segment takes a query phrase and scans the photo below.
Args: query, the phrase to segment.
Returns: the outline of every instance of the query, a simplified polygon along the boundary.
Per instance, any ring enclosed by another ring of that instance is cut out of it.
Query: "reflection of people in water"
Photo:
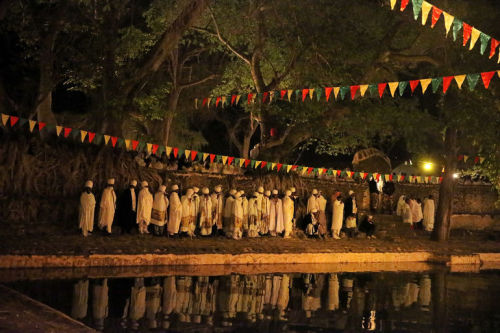
[[[431,300],[431,279],[430,279],[428,274],[424,274],[420,277],[419,284],[420,287],[418,297],[418,302],[421,307],[422,311],[429,311],[429,308]]]
[[[104,321],[108,316],[108,279],[105,278],[99,281],[95,281],[93,284],[92,312],[92,314],[96,330],[104,330]]]
[[[340,295],[341,307],[342,310],[345,311],[349,310],[351,305],[351,301],[353,296],[353,290],[354,280],[346,277],[342,279],[342,287]]]
[[[89,280],[79,280],[73,287],[72,307],[71,312],[71,317],[80,320],[84,319],[87,315],[88,301],[88,294]]]
[[[158,327],[157,316],[160,311],[161,306],[162,288],[160,285],[160,280],[157,278],[153,278],[150,285],[146,287],[146,316],[149,329],[155,329]]]
[[[144,278],[135,278],[134,285],[131,289],[129,316],[131,323],[131,328],[136,331],[139,327],[139,320],[143,318],[146,310],[145,306],[146,298],[146,289],[144,286]]]
[[[165,278],[164,277],[163,286],[163,303],[162,312],[163,316],[162,325],[162,329],[166,329],[170,328],[171,321],[170,317],[173,311],[176,306],[176,299],[177,293],[176,284],[176,280],[175,276],[170,276]]]

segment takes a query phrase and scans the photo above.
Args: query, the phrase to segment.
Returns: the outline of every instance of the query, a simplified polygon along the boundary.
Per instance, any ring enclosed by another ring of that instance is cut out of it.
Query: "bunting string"
[[[446,37],[448,37],[449,31],[452,30],[453,41],[462,40],[462,44],[465,48],[469,43],[469,50],[473,50],[478,40],[480,41],[480,54],[483,55],[488,48],[488,44],[490,45],[489,52],[489,58],[496,60],[495,56],[498,52],[498,58],[497,63],[500,63],[500,53],[499,49],[500,41],[481,31],[473,26],[450,14],[424,0],[412,0],[414,19],[417,20],[420,16],[422,25],[426,25],[429,15],[431,18],[431,27],[433,29],[442,16],[443,18],[445,31],[446,33]],[[409,2],[408,0],[401,0],[399,8],[400,12],[405,11]],[[391,11],[397,8],[396,4],[398,0],[390,0]]]
[[[253,92],[245,95],[235,94],[229,96],[207,97],[203,98],[201,105],[202,108],[207,108],[214,107],[215,109],[239,105],[241,101],[246,101],[247,104],[264,103],[271,103],[279,100],[288,102],[297,101],[305,102],[314,100],[327,102],[344,100],[349,95],[352,101],[359,97],[368,97],[367,91],[371,97],[377,97],[381,98],[388,95],[394,98],[397,95],[402,96],[406,93],[414,94],[417,90],[423,94],[430,90],[434,93],[443,92],[445,95],[454,81],[460,91],[463,87],[465,81],[470,91],[474,91],[480,78],[485,89],[489,89],[490,83],[495,76],[500,77],[500,70],[493,71],[428,78],[404,81],[386,82],[375,84],[359,84],[348,86],[343,86],[321,87],[297,89],[282,89],[279,91],[274,91],[259,93]],[[195,109],[200,107],[199,99],[195,99]],[[268,96],[275,96],[275,98],[268,98]]]
[[[52,125],[41,122],[20,117],[1,113],[2,124],[6,127],[27,129],[32,134],[36,127],[39,132],[45,131],[54,134],[59,138],[66,140],[72,139],[87,144],[110,146],[116,149],[124,149],[128,151],[144,152],[160,157],[164,152],[168,158],[173,157],[177,159],[184,158],[191,161],[197,161],[201,163],[220,163],[224,165],[238,167],[244,169],[256,169],[267,171],[281,172],[288,174],[292,172],[304,176],[321,176],[357,180],[366,180],[372,177],[377,180],[412,183],[431,184],[440,184],[443,177],[415,175],[357,172],[349,170],[338,170],[330,168],[312,167],[250,159],[221,155],[174,147],[123,138],[69,127]],[[482,164],[486,158],[479,156],[459,155],[457,160],[465,162],[473,158],[474,164]]]

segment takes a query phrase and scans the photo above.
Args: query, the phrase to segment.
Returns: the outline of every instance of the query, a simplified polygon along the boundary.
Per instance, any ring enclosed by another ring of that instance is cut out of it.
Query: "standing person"
[[[212,229],[214,225],[214,221],[212,218],[212,199],[209,194],[209,190],[206,186],[202,190],[202,195],[200,199],[199,209],[200,215],[199,222],[200,234],[203,236],[208,236],[212,233]]]
[[[116,195],[114,189],[114,185],[115,181],[113,177],[107,180],[107,185],[103,191],[100,203],[99,220],[98,225],[100,229],[106,228],[108,234],[111,234],[116,205]]]
[[[260,185],[257,191],[258,195],[256,199],[257,199],[257,210],[258,208],[257,214],[257,224],[259,232],[260,233],[261,232],[262,222],[262,209],[264,194],[264,188],[261,186]]]
[[[396,212],[397,216],[403,216],[404,208],[405,210],[406,199],[405,195],[401,195],[398,201],[397,206]]]
[[[366,233],[367,238],[370,239],[375,239],[375,231],[376,227],[374,222],[373,215],[369,215],[364,217],[362,221],[359,228],[360,231]]]
[[[395,186],[393,181],[391,180],[390,180],[384,184],[382,189],[383,195],[383,211],[389,214],[393,214],[393,195],[395,191]]]
[[[319,220],[321,228],[322,231],[323,229],[326,235],[327,228],[327,226],[326,209],[327,201],[323,195],[322,196],[322,191],[318,191],[318,195],[317,199],[319,208]]]
[[[274,189],[272,192],[272,196],[270,200],[269,213],[270,211],[269,218],[269,230],[271,236],[275,236],[282,233],[284,229],[283,220],[283,213],[282,200],[278,196],[278,190]]]
[[[236,192],[234,196],[234,201],[232,205],[231,219],[229,231],[229,237],[232,237],[234,239],[242,239],[242,229],[243,211],[240,193]]]
[[[94,320],[95,328],[101,331],[104,329],[104,321],[108,316],[108,291],[107,278],[100,280],[96,281],[93,285],[92,300],[92,315]]]
[[[434,227],[435,211],[435,203],[432,195],[429,195],[424,201],[423,222],[423,226],[425,231],[432,231]]]
[[[211,196],[212,204],[212,216],[214,223],[214,229],[211,233],[215,236],[222,232],[223,224],[224,201],[222,190],[222,185],[218,185],[214,188],[214,192]]]
[[[261,235],[266,235],[269,233],[270,215],[270,199],[271,191],[267,190],[264,194],[262,201],[262,218],[261,225],[260,229]]]
[[[153,204],[153,196],[149,190],[147,181],[141,181],[141,189],[138,196],[137,213],[137,223],[139,226],[139,233],[144,234],[150,233],[148,231],[148,227],[151,220],[151,216]]]
[[[289,189],[285,192],[285,196],[282,201],[283,209],[283,214],[284,234],[284,238],[290,238],[290,236],[293,230],[294,207],[294,202],[292,198],[291,197],[292,193]]]
[[[136,191],[137,181],[132,179],[129,184],[129,188],[128,188],[122,192],[117,201],[117,210],[115,215],[115,219],[119,226],[121,227],[122,233],[130,233],[136,224],[136,218],[137,196]]]
[[[410,198],[406,198],[403,210],[402,219],[403,217],[403,223],[407,223],[411,225],[409,226],[412,226],[412,211],[410,206],[410,202],[411,202]]]
[[[415,227],[417,229],[423,229],[423,217],[422,202],[418,197],[416,200],[416,219],[417,221]]]
[[[332,212],[333,210],[332,223],[332,235],[334,239],[340,239],[340,231],[342,228],[344,209],[344,204],[342,201],[342,197],[340,192],[337,192],[336,200],[333,203],[333,207]]]
[[[356,220],[357,218],[357,204],[355,196],[355,192],[353,190],[349,190],[348,195],[344,203],[344,217],[346,218],[352,215],[354,215]]]
[[[196,187],[193,187],[194,194],[193,192],[194,210],[194,220],[195,226],[198,226],[199,214],[200,197],[199,194],[199,188],[195,186]]]
[[[235,189],[231,189],[233,190],[230,190],[229,195],[226,200],[225,202],[224,211],[224,217],[223,230],[226,235],[226,236],[230,237],[231,230],[232,226],[232,218],[231,218],[233,210],[233,206],[235,201],[235,196],[237,192]]]
[[[239,191],[242,203],[242,210],[243,214],[242,225],[243,223],[242,229],[245,235],[248,234],[248,227],[249,229],[248,220],[248,200],[244,191],[242,190],[240,191]]]
[[[377,181],[372,177],[369,182],[370,202],[370,209],[372,212],[376,212],[378,208],[379,198],[379,193]]]
[[[163,236],[167,217],[167,210],[169,203],[168,199],[165,192],[166,190],[166,186],[162,184],[156,194],[155,192],[153,203],[151,217],[151,223],[153,226],[153,232],[155,236]]]
[[[299,203],[299,197],[296,193],[296,189],[295,187],[291,187],[290,189],[291,193],[292,193],[291,198],[293,201],[294,206],[293,219],[294,225],[296,225],[297,219],[297,211]]]
[[[195,203],[193,199],[194,190],[192,188],[188,188],[185,195],[181,197],[182,211],[182,216],[180,229],[180,233],[184,234],[191,237],[194,235],[195,226],[194,221]]]
[[[257,197],[258,198],[259,194],[258,192],[254,192],[253,196],[249,199],[248,204],[248,229],[247,236],[252,238],[257,237],[259,236],[258,219],[259,206]]]
[[[93,232],[95,207],[96,203],[95,198],[92,192],[93,182],[89,180],[85,182],[84,190],[80,197],[79,222],[79,227],[82,231],[82,235],[85,237]]]
[[[178,184],[171,187],[171,192],[169,200],[169,215],[167,228],[169,236],[173,236],[178,235],[179,230],[182,217],[182,205],[178,194],[179,190]]]
[[[308,200],[307,205],[307,214],[311,213],[313,209],[315,209],[319,212],[320,211],[320,207],[318,199],[319,193],[317,189],[313,189],[311,194]]]

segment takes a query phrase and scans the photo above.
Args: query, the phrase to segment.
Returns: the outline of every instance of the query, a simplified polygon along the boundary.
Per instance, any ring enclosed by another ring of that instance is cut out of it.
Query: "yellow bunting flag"
[[[446,36],[447,36],[452,24],[454,20],[454,16],[453,16],[448,13],[443,11],[443,13],[445,24]]]
[[[287,171],[287,173],[289,173],[292,167],[292,165],[287,165],[286,169]]]
[[[290,102],[291,101],[291,97],[293,93],[293,90],[288,90],[287,93],[288,101]]]
[[[402,176],[400,173],[397,177],[398,182],[401,182],[403,176]]]
[[[307,167],[302,167],[302,172],[301,172],[303,176],[306,172],[307,170]]]
[[[184,152],[184,154],[187,160],[188,159],[189,159],[191,151],[191,150],[186,149]]]
[[[309,89],[309,96],[312,101],[314,93],[314,88],[310,88],[312,89]]]
[[[260,167],[260,165],[262,161],[256,161],[255,166],[256,169],[259,165]]]
[[[166,149],[166,153],[167,157],[169,157],[171,153],[172,149],[172,147],[168,147],[167,145]]]
[[[472,50],[474,47],[476,43],[480,36],[481,32],[477,29],[474,27],[472,28],[470,44],[469,50]]]
[[[389,174],[385,174],[384,178],[385,176],[385,181],[388,182],[390,181],[390,175]]]
[[[152,149],[152,144],[151,143],[147,143],[146,147],[147,145],[147,151],[150,153]]]
[[[239,167],[243,167],[244,163],[245,163],[245,159],[243,158],[242,157],[239,161]]]
[[[388,83],[392,97],[394,97],[395,92],[399,85],[399,82],[390,82]]]
[[[468,162],[466,161],[470,158],[469,157],[468,155],[464,155],[464,162]]]
[[[223,165],[227,164],[228,156],[222,156],[222,161]]]
[[[130,139],[125,139],[124,142],[125,140],[125,145],[127,150],[129,150],[131,141]]]
[[[1,116],[3,125],[6,126],[7,122],[9,118],[9,116],[5,114],[2,113]]]
[[[484,157],[480,157],[479,160],[481,165],[484,161],[486,159]]]
[[[425,25],[428,17],[428,15],[432,7],[432,5],[426,1],[423,1],[422,4],[422,25]]]
[[[236,98],[235,104],[237,105],[238,104],[241,97],[241,95],[237,95]]]
[[[396,3],[396,0],[390,0],[391,10],[395,10],[394,9]]]
[[[457,75],[454,77],[459,89],[461,89],[463,83],[466,77],[465,73],[464,75]]]
[[[36,121],[32,120],[29,120],[29,126],[30,132],[33,132],[34,128],[36,124]]]
[[[198,98],[195,98],[195,109],[198,109]]]
[[[360,85],[360,91],[361,97],[364,97],[365,94],[369,86],[370,85]]]
[[[337,99],[338,93],[339,95],[340,87],[335,87],[333,88],[334,92],[335,99]]]
[[[202,161],[203,160],[204,161],[208,158],[209,154],[207,153],[203,153]]]
[[[224,107],[225,106],[227,101],[227,97],[226,96],[222,96],[221,101],[222,99],[222,107]]]
[[[425,94],[425,92],[427,89],[429,85],[432,81],[432,79],[421,79],[420,82],[422,89],[422,94]]]
[[[322,168],[318,168],[318,174],[321,175],[322,175],[324,169]]]
[[[57,136],[59,136],[63,128],[62,126],[56,126],[56,132]],[[109,141],[109,137],[108,135],[108,139]]]
[[[274,169],[276,165],[276,163],[272,163],[271,166],[271,170],[275,170]]]
[[[83,143],[87,134],[87,131],[81,130],[80,129],[81,136],[81,140]]]
[[[210,106],[210,104],[212,99],[210,96],[207,100],[207,108],[211,107]]]

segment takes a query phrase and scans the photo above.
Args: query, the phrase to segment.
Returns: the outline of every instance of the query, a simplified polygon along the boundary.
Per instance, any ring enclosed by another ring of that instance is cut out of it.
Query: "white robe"
[[[318,200],[319,210],[319,211],[323,211],[323,213],[326,209],[327,201],[322,195],[320,195],[317,200]]]
[[[240,239],[242,236],[243,209],[242,204],[242,199],[240,198],[236,198],[233,203],[232,205],[232,209],[230,221],[229,232],[229,236],[232,236],[233,239]]]
[[[197,194],[193,194],[194,208],[195,225],[197,225],[199,217],[200,205],[200,196]]]
[[[151,223],[160,227],[165,225],[167,216],[167,210],[169,202],[164,192],[157,192],[154,196],[151,217]]]
[[[251,197],[248,201],[248,223],[249,225],[247,233],[248,237],[256,237],[258,236],[259,226],[258,221],[259,207],[259,203],[257,198],[256,198]]]
[[[195,222],[195,202],[193,198],[185,195],[181,197],[182,211],[182,216],[180,230],[182,232],[186,232],[190,235],[193,235],[196,227]]]
[[[318,199],[313,195],[311,195],[308,200],[307,205],[307,214],[309,214],[311,213],[313,209],[318,209],[316,210],[320,211],[320,203]]]
[[[211,193],[212,207],[212,217],[214,221],[214,225],[215,223],[217,225],[217,229],[222,229],[223,223],[224,200],[222,193],[213,193],[212,195]]]
[[[178,233],[179,231],[182,215],[182,205],[177,192],[171,192],[169,202],[170,203],[169,212],[168,227],[167,227],[169,234],[173,235]]]
[[[403,210],[402,218],[404,223],[412,223],[412,211],[409,204],[407,203],[405,203]]]
[[[283,221],[283,215],[282,200],[278,198],[274,198],[270,200],[270,207],[269,212],[270,210],[269,219],[269,231],[270,231],[272,235],[278,234],[283,232],[284,228]]]
[[[92,310],[92,314],[95,321],[104,319],[108,317],[108,290],[107,279],[104,279],[102,284],[94,284],[93,287]]]
[[[400,196],[399,200],[398,200],[396,212],[397,216],[403,216],[405,205],[405,198],[403,194],[402,196]]]
[[[285,234],[284,235],[285,238],[290,237],[291,234],[293,230],[293,223],[294,207],[294,203],[292,199],[288,196],[285,196],[282,201],[283,209],[283,221]]]
[[[233,206],[235,201],[235,199],[233,196],[229,196],[226,200],[225,202],[223,214],[223,227],[224,233],[229,233],[231,228],[231,215],[233,210]]]
[[[212,231],[212,227],[214,224],[212,217],[212,199],[208,196],[203,195],[200,197],[199,210],[200,214],[199,221],[200,233],[205,236],[210,235]]]
[[[164,316],[170,315],[176,306],[176,298],[177,294],[176,283],[176,276],[169,276],[164,278],[163,289],[163,301],[162,312]]]
[[[94,221],[94,217],[95,207],[96,203],[94,195],[91,193],[83,192],[80,197],[79,221],[79,227],[82,231],[83,236],[87,236],[89,232],[93,232]]]
[[[342,225],[344,212],[344,204],[342,201],[336,200],[333,204],[332,225],[331,229],[334,230],[340,231],[342,229]]]
[[[113,221],[115,212],[116,204],[116,195],[112,187],[106,187],[103,192],[100,203],[99,220],[98,225],[100,229],[107,228],[108,233],[111,233],[111,228]]]
[[[79,280],[73,287],[73,293],[72,302],[71,317],[77,319],[81,320],[87,316],[88,302],[88,294],[89,280]]]
[[[435,213],[435,204],[433,199],[425,199],[424,202],[423,223],[424,229],[427,231],[432,231],[434,227]]]
[[[151,220],[151,215],[153,204],[153,197],[148,188],[144,188],[140,190],[138,197],[137,212],[137,220],[136,218],[137,224],[144,221],[148,226]]]

